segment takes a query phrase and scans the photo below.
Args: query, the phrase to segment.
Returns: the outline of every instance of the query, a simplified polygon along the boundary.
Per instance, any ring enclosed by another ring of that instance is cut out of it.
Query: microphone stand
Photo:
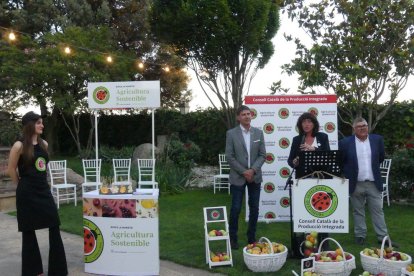
[[[292,188],[293,182],[292,178],[294,171],[295,173],[295,169],[294,167],[288,178],[285,185],[284,190],[286,190],[289,186],[289,196],[290,200],[289,204],[290,214],[290,226],[291,246],[291,256],[292,258],[299,257],[299,254],[295,253],[295,248],[293,248],[297,245],[293,230],[293,220],[292,201]]]

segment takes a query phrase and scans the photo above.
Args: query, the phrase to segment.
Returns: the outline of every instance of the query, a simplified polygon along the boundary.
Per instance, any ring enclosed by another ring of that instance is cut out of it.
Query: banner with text
[[[294,136],[298,135],[298,131],[296,127],[297,120],[300,115],[305,112],[312,112],[317,118],[320,125],[320,131],[326,133],[329,137],[330,147],[333,151],[338,148],[337,131],[337,112],[336,95],[285,95],[281,96],[270,95],[266,96],[246,96],[245,103],[252,110],[252,126],[256,127],[263,130],[267,154],[265,163],[262,168],[263,178],[259,212],[259,221],[286,221],[290,220],[290,214],[289,210],[290,200],[288,190],[284,190],[287,180],[292,170],[287,163],[290,150],[291,143]],[[246,209],[246,220],[248,220],[248,206]]]
[[[160,108],[160,81],[130,81],[128,82],[98,82],[88,83],[88,100],[89,108],[94,109],[116,109],[139,108]]]
[[[325,233],[349,233],[348,224],[349,203],[348,179],[335,178],[333,179],[307,179],[295,180],[292,187],[293,197],[293,214],[294,232],[309,232],[313,231]]]

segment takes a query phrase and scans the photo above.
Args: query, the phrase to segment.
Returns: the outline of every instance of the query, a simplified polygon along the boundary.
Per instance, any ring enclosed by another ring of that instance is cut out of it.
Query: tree
[[[279,28],[279,9],[275,1],[261,0],[246,0],[242,1],[228,0],[178,0],[174,1],[162,0],[155,0],[152,7],[151,24],[153,32],[160,41],[170,45],[176,54],[182,58],[195,73],[203,91],[213,106],[217,108],[209,94],[211,93],[219,100],[220,106],[226,113],[226,124],[229,129],[235,122],[235,112],[233,107],[238,107],[242,102],[244,94],[248,92],[251,81],[258,69],[263,67],[268,62],[274,51],[271,39]]]
[[[339,99],[338,107],[347,115],[340,118],[344,123],[351,124],[354,117],[366,116],[371,131],[373,131],[380,120],[384,117],[407,82],[408,77],[414,73],[414,2],[410,0],[391,1],[359,0],[350,1],[344,0],[327,0],[309,4],[302,0],[286,0],[284,9],[292,20],[296,19],[312,40],[313,44],[308,48],[297,37],[295,40],[297,57],[284,67],[288,74],[298,73],[302,86],[308,88],[323,87],[327,92],[336,93]],[[385,97],[388,90],[390,94],[386,107],[380,111],[377,104],[381,97]],[[292,36],[287,36],[287,40],[292,40]]]
[[[86,111],[86,86],[88,81],[114,81],[147,79],[161,79],[162,89],[169,92],[161,95],[162,105],[166,107],[178,106],[182,97],[188,97],[188,76],[182,71],[183,63],[175,61],[171,69],[172,74],[166,73],[158,63],[160,55],[166,64],[176,59],[167,48],[158,47],[146,36],[139,37],[137,33],[148,33],[147,10],[141,8],[148,5],[147,1],[85,1],[77,0],[55,1],[46,0],[26,1],[11,0],[0,7],[0,21],[7,27],[11,27],[26,33],[13,44],[0,43],[0,69],[2,101],[9,110],[20,104],[34,103],[40,105],[43,116],[50,113],[47,121],[46,136],[49,142],[51,152],[58,146],[54,132],[59,116],[63,119],[76,145],[78,152],[83,154],[79,137],[79,116]],[[149,61],[145,70],[138,72],[136,60]],[[104,53],[111,53],[116,61],[112,64],[104,63]],[[62,51],[65,45],[72,45],[73,54],[65,55]],[[130,10],[135,4],[140,4],[135,8]],[[108,23],[113,27],[107,28]],[[70,118],[69,122],[64,120]]]

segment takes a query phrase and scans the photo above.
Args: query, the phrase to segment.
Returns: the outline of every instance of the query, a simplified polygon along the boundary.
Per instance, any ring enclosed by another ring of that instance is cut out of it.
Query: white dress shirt
[[[248,168],[250,168],[250,145],[251,131],[251,127],[248,129],[244,128],[240,123],[240,125],[242,132],[243,136],[247,151],[248,155]]]
[[[369,137],[363,141],[355,137],[356,152],[357,156],[358,164],[358,176],[357,180],[360,181],[374,181],[373,170],[372,172],[371,153],[371,149],[370,144]]]

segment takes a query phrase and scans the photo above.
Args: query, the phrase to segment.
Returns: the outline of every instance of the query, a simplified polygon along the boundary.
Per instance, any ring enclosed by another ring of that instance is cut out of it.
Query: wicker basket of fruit
[[[369,272],[373,274],[383,273],[388,276],[401,276],[401,269],[405,267],[410,264],[412,260],[410,256],[401,252],[393,251],[392,247],[392,243],[389,237],[385,236],[382,242],[381,249],[375,248],[366,248],[360,252],[361,262],[364,270]],[[386,240],[389,240],[390,247],[384,248]]]
[[[348,276],[351,274],[352,270],[356,268],[355,259],[353,255],[349,253],[344,251],[340,244],[335,240],[331,238],[325,238],[320,244],[317,254],[314,254],[315,260],[315,271],[323,276]],[[328,241],[330,240],[337,244],[338,248],[334,251],[327,251],[321,252],[321,250],[323,243]]]
[[[286,261],[287,256],[288,252],[287,247],[283,245],[275,242],[271,243],[267,238],[261,237],[258,243],[250,244],[243,249],[243,253],[244,261],[247,267],[254,272],[274,272],[279,270],[283,266]]]
[[[414,276],[414,264],[410,264],[406,266],[407,267],[401,268],[401,276]]]

